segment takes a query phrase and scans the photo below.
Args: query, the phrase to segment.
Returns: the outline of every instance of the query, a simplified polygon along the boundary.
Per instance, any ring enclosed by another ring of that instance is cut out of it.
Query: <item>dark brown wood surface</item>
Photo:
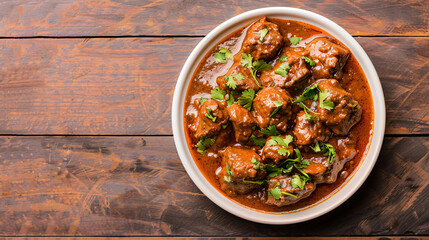
[[[306,240],[319,238],[350,239],[372,236],[376,239],[422,239],[429,234],[429,80],[429,2],[425,0],[321,1],[192,1],[154,0],[150,1],[122,0],[86,0],[0,1],[0,236],[101,236],[139,236],[154,239],[194,237],[201,240],[216,237],[236,239],[263,239],[267,237],[302,237]],[[248,10],[269,6],[286,6],[307,9],[328,17],[349,31],[368,53],[376,68],[383,86],[387,113],[386,136],[378,161],[367,181],[349,200],[328,214],[304,223],[282,226],[263,225],[240,219],[219,208],[201,193],[186,174],[176,153],[171,130],[171,101],[177,77],[186,58],[203,36],[220,23],[231,17]]]
[[[48,36],[92,36],[181,35],[204,35],[224,21],[238,14],[257,8],[279,6],[301,8],[315,12],[327,17],[342,26],[353,35],[408,35],[429,36],[428,19],[429,4],[424,0],[361,0],[353,1],[317,0],[294,0],[290,1],[267,0],[263,1],[237,0],[220,2],[213,0],[208,1],[202,0],[189,1],[177,0],[123,0],[119,1],[111,0],[90,0],[61,1],[55,0],[36,1],[20,0],[8,1],[2,0],[0,4],[0,36],[9,37]]]
[[[192,49],[202,39],[198,38],[101,38],[87,39],[4,39],[0,41],[0,108],[6,110],[0,117],[0,134],[58,134],[77,135],[81,134],[128,135],[143,134],[147,135],[172,134],[171,123],[171,102],[174,89],[181,67]],[[429,134],[429,94],[425,94],[429,88],[428,74],[429,62],[429,38],[413,37],[408,38],[398,37],[358,37],[358,41],[368,53],[377,70],[383,86],[387,108],[387,134]]]

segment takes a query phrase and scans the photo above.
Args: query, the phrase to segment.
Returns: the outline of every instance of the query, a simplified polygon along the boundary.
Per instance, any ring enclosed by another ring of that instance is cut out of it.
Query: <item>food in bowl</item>
[[[298,21],[264,17],[253,23],[236,30],[213,47],[199,64],[188,87],[184,108],[184,122],[188,147],[198,168],[212,185],[230,199],[249,208],[270,212],[280,212],[296,210],[317,203],[328,196],[342,185],[364,158],[372,136],[374,113],[370,87],[360,65],[349,49],[325,31],[314,26]]]

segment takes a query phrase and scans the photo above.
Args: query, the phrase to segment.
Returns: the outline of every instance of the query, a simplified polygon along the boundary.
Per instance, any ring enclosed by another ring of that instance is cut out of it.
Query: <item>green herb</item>
[[[286,56],[284,56],[280,58],[279,61],[280,63],[283,62],[287,61],[288,57]]]
[[[242,53],[241,63],[242,65],[243,66],[249,69],[255,82],[260,89],[262,87],[256,77],[256,75],[258,72],[267,71],[272,69],[272,66],[268,64],[263,60],[260,60],[253,62],[253,58],[250,54]]]
[[[283,195],[287,195],[292,197],[297,198],[297,196],[291,193],[287,192],[282,192]]]
[[[288,157],[290,154],[289,150],[284,148],[279,148],[277,151],[279,155]]]
[[[296,45],[303,39],[300,37],[293,37],[289,38],[289,40],[290,41],[292,45]]]
[[[308,177],[300,175],[294,174],[296,175],[293,175],[290,182],[293,188],[298,188],[304,190],[306,182],[310,180]]]
[[[200,101],[200,105],[202,105],[206,100],[207,102],[207,98],[201,97],[199,103]]]
[[[199,141],[195,146],[196,147],[198,152],[203,155],[206,153],[206,149],[212,146],[215,142],[215,140],[211,138],[207,138],[206,136],[202,136]]]
[[[299,107],[303,108],[305,113],[305,120],[309,121],[313,121],[316,117],[317,116],[310,115],[307,111],[307,110],[315,114],[319,114],[309,109],[304,103],[301,102],[297,105],[299,105]]]
[[[279,111],[283,105],[283,103],[279,101],[273,101],[274,104],[277,108],[271,113],[269,117],[271,117]]]
[[[259,40],[261,43],[265,40],[264,39],[268,32],[268,29],[266,28],[260,31],[260,33],[261,35]]]
[[[254,164],[253,169],[259,170],[266,171],[265,168],[263,168],[260,164],[260,163],[257,159],[253,158],[252,157],[251,162]]]
[[[287,76],[289,69],[290,71],[290,67],[288,63],[286,62],[282,63],[275,71],[275,73],[282,76],[282,77],[286,77],[286,74]]]
[[[218,87],[212,90],[211,91],[211,98],[215,100],[224,100],[225,94],[226,96],[226,91],[222,90],[221,91]]]
[[[293,101],[293,103],[300,102],[302,102],[308,99],[312,99],[312,100],[316,101],[318,97],[318,92],[320,92],[320,90],[318,87],[318,83],[314,84],[310,87],[304,90],[304,91],[298,99]]]
[[[214,117],[213,114],[212,110],[210,108],[206,107],[206,109],[208,113],[205,114],[206,117],[214,122],[216,121],[217,117]]]
[[[266,168],[268,172],[269,172],[268,177],[272,178],[280,175],[289,173],[292,171],[293,167],[293,163],[291,164],[285,164],[287,165],[283,168],[276,166],[277,165],[266,164]]]
[[[235,100],[232,94],[230,94],[228,100],[227,98],[227,102],[228,106],[229,106],[235,103]]]
[[[282,193],[279,187],[280,186],[279,182],[275,187],[276,188],[274,188],[269,191],[268,190],[268,195],[272,195],[276,200],[280,199],[282,195]]]
[[[273,136],[280,135],[280,131],[279,133],[278,131],[275,126],[276,125],[271,125],[266,129],[261,129],[261,133],[264,133],[262,134]]]
[[[222,126],[222,130],[223,129],[227,128],[228,125],[226,124],[220,125]]]
[[[314,147],[309,146],[313,149],[314,152],[319,153],[317,152],[322,152],[325,157],[328,157],[328,162],[331,164],[336,156],[336,150],[331,144],[327,144],[322,142],[316,141],[316,143]]]
[[[232,90],[231,93],[233,95],[237,95],[241,94],[241,91],[237,90]]]
[[[267,181],[267,180],[256,181],[244,180],[243,178],[243,182],[250,183],[259,184],[260,185]]]
[[[244,80],[245,79],[243,75],[239,73],[240,74],[238,74],[231,76],[225,76],[224,81],[225,79],[226,83],[225,85],[229,88],[235,90],[237,86],[237,82],[234,79],[234,78],[240,81],[240,80]]]
[[[356,103],[352,105],[352,108],[354,108],[359,104],[357,103]]]
[[[316,64],[313,60],[308,57],[304,57],[306,56],[302,57],[303,60],[304,58],[304,61],[310,65],[312,67],[314,67]]]
[[[226,171],[228,175],[229,176],[224,176],[224,181],[227,182],[231,182],[231,178],[233,175],[232,170],[231,172],[230,167],[227,163],[226,167]]]
[[[255,96],[255,92],[253,89],[249,89],[244,91],[243,90],[242,97],[241,95],[238,99],[238,103],[245,108],[250,111],[252,107],[253,100]]]
[[[216,62],[221,63],[226,63],[227,61],[227,59],[232,59],[233,55],[232,54],[228,49],[224,48],[220,48],[220,50],[213,55],[215,56],[213,56]]]
[[[293,136],[289,135],[286,135],[285,138],[283,138],[279,136],[272,136],[269,141],[268,139],[267,146],[271,146],[278,145],[285,146],[287,148],[292,141],[293,143]]]
[[[254,145],[262,147],[265,145],[266,139],[264,138],[258,138],[254,135],[252,134],[250,138],[250,139]]]
[[[323,108],[330,110],[334,109],[334,103],[331,101],[325,101],[326,98],[330,96],[330,94],[329,90],[326,89],[326,90],[320,93],[319,94],[319,105],[322,109]]]

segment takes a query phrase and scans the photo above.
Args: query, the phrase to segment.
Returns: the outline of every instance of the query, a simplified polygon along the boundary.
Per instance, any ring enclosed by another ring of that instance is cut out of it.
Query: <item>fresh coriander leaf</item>
[[[319,105],[322,109],[323,108],[330,110],[334,109],[334,103],[331,101],[325,101],[326,98],[330,96],[330,94],[329,90],[326,89],[325,91],[319,93]]]
[[[220,50],[213,55],[215,56],[213,56],[216,62],[221,63],[225,63],[228,61],[225,59],[232,59],[232,54],[228,49],[224,48],[220,48]]]
[[[259,184],[260,185],[267,181],[267,180],[256,181],[244,180],[243,178],[243,182],[250,183]]]
[[[316,141],[315,146],[314,147],[310,146],[311,150],[312,148],[315,153],[321,152],[321,149],[319,145],[319,141]]]
[[[294,188],[298,188],[304,190],[305,186],[305,181],[302,181],[304,180],[300,177],[301,176],[296,174],[294,175],[293,175],[290,182],[292,187]]]
[[[254,164],[253,169],[259,170],[266,171],[260,164],[260,163],[257,159],[253,158],[252,157],[251,162]]]
[[[256,145],[262,147],[265,145],[266,139],[264,138],[258,138],[254,135],[252,134],[250,138],[250,139],[254,145]]]
[[[289,40],[290,41],[292,45],[296,45],[303,39],[300,37],[293,37],[289,38]]]
[[[352,108],[354,108],[359,104],[357,103],[356,103],[352,105]]]
[[[211,98],[215,100],[224,100],[224,96],[226,95],[226,91],[222,90],[221,91],[218,87],[212,90],[211,91]]]
[[[311,149],[313,149],[313,151],[317,153],[322,152],[325,157],[328,157],[328,162],[331,163],[332,163],[336,156],[336,150],[331,144],[327,144],[322,142],[316,141],[315,146],[313,147],[310,146]]]
[[[314,61],[308,57],[304,57],[306,56],[302,57],[303,60],[304,58],[304,61],[310,65],[312,67],[314,67],[316,65],[315,61]]]
[[[195,146],[196,147],[198,152],[203,155],[206,153],[206,149],[212,146],[215,142],[215,140],[211,138],[208,138],[204,136],[202,137],[201,137],[199,141]]]
[[[220,52],[216,52],[213,56],[214,60],[218,63],[225,63],[227,62],[225,54]]]
[[[305,120],[309,121],[313,121],[316,117],[316,116],[311,115],[306,111],[312,112],[312,113],[317,115],[318,113],[315,112],[309,109],[303,102],[299,102],[299,107],[303,108],[305,113]]]
[[[279,133],[278,131],[275,126],[276,125],[271,125],[266,129],[261,129],[261,133],[265,134],[266,135],[275,136],[280,135],[280,131]]]
[[[272,178],[282,174],[282,169],[275,165],[267,164],[266,163],[266,168],[268,172],[269,172],[268,177]]]
[[[235,89],[237,87],[237,83],[233,78],[233,76],[225,76],[224,80],[226,81],[226,84],[225,84],[228,88],[233,89]]]
[[[242,65],[243,66],[247,68],[251,69],[253,68],[252,61],[253,63],[253,58],[250,54],[242,53],[241,63]]]
[[[250,111],[252,107],[253,100],[255,96],[255,91],[253,89],[249,89],[244,91],[243,90],[242,97],[241,95],[238,99],[238,103],[242,106]]]
[[[231,170],[229,165],[227,163],[226,168],[226,169],[228,176],[233,176],[233,174]]]
[[[279,136],[271,136],[270,140],[268,141],[267,146],[279,145],[284,146],[287,148],[288,148],[289,144],[293,141],[293,137],[290,135],[286,135],[285,138],[283,138]]]
[[[280,58],[279,61],[280,63],[283,62],[287,61],[288,57],[286,56],[284,56]]]
[[[277,184],[275,188],[274,188],[269,191],[268,190],[268,195],[272,195],[276,200],[280,199],[282,195],[282,193],[279,187],[279,184]]]
[[[200,105],[202,105],[206,100],[207,102],[207,98],[201,97],[199,103],[200,101]]]
[[[290,151],[289,153],[288,149],[283,148],[279,148],[277,151],[279,155],[284,156],[288,156],[290,155]]]
[[[229,106],[235,103],[235,100],[232,94],[230,94],[228,99],[227,102],[228,106]]]
[[[267,63],[263,60],[259,60],[254,62],[253,63],[253,68],[255,72],[255,75],[257,72],[268,71],[272,69],[272,65],[271,65]]]
[[[315,101],[317,100],[318,92],[320,91],[318,87],[318,83],[314,84],[308,88],[304,90],[304,91],[298,99],[293,101],[293,103],[300,102],[302,102],[308,99],[312,99]]]
[[[231,51],[225,48],[220,48],[219,52],[223,53],[227,59],[232,59],[233,57],[232,53],[230,52]]]
[[[266,27],[264,30],[263,28],[260,32],[261,35],[259,40],[261,43],[265,40],[264,39],[268,32],[268,30]]]
[[[287,195],[292,197],[297,198],[297,196],[291,193],[287,192],[282,192],[283,195]]]
[[[237,90],[232,90],[231,93],[233,95],[237,95],[241,94],[241,91]]]
[[[213,114],[212,110],[210,108],[206,107],[206,109],[208,113],[205,114],[206,117],[214,122],[216,121],[217,117],[214,117]]]
[[[229,125],[226,124],[221,125],[222,127],[222,129],[224,129]]]
[[[271,117],[277,113],[281,108],[283,105],[283,103],[279,101],[273,101],[274,104],[277,108],[271,113],[269,117]]]
[[[229,183],[230,181],[231,183],[231,177],[229,176],[224,176],[224,181]]]
[[[282,76],[282,77],[286,77],[286,74],[287,76],[289,69],[290,71],[290,67],[288,63],[286,62],[282,63],[275,71],[275,73]]]

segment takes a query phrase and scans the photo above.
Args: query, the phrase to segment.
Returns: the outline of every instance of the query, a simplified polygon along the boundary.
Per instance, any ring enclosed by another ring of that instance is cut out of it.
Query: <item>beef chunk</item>
[[[247,29],[247,33],[243,43],[243,47],[242,49],[244,53],[252,55],[255,61],[260,59],[267,60],[273,59],[276,54],[283,44],[283,38],[276,24],[267,21],[266,17],[263,17]],[[265,28],[268,31],[261,43],[261,34]]]
[[[351,94],[344,90],[336,79],[329,79],[320,81],[318,86],[321,91],[329,91],[329,94],[325,101],[332,101],[334,104],[334,109],[329,110],[320,106],[320,104],[317,106],[320,119],[323,122],[336,134],[341,135],[346,135],[349,131],[356,123],[360,121],[362,112],[361,108],[357,101],[352,98]]]
[[[227,108],[228,112],[228,113],[234,129],[235,136],[235,140],[238,142],[247,142],[249,139],[253,131],[252,127],[256,126],[256,121],[254,118],[247,109],[238,104],[233,104]]]
[[[231,89],[226,86],[227,81],[227,77],[232,77],[233,79],[237,84],[235,89],[233,90],[243,90],[252,89],[256,91],[259,90],[259,87],[255,81],[255,80],[252,75],[250,70],[248,68],[241,66],[242,65],[238,63],[236,64],[235,64],[230,68],[225,76],[221,76],[217,78],[217,83],[221,89]],[[236,76],[239,75],[241,76]]]
[[[292,48],[288,47],[283,50],[282,58],[283,57],[287,56],[287,60],[282,62],[278,61],[274,66],[272,70],[266,71],[261,74],[260,78],[262,82],[264,87],[271,86],[282,88],[287,88],[291,87],[296,83],[301,82],[309,77],[311,73],[308,66],[302,58],[304,56],[304,52],[302,48]],[[290,69],[284,77],[281,73],[276,73],[280,68],[284,68],[288,65]]]
[[[341,160],[347,162],[354,158],[358,152],[356,149],[356,142],[354,141],[350,138],[346,138],[342,139],[338,139],[338,146],[337,151]]]
[[[276,142],[270,140],[274,138],[271,135],[267,140],[263,149],[262,154],[262,158],[264,163],[279,165],[280,164],[285,160],[291,156],[292,156],[293,152],[293,148],[290,144],[288,147],[278,144],[273,144]],[[283,154],[279,154],[279,149],[285,149],[289,153]],[[286,138],[286,135],[281,135],[277,137],[280,137],[284,139]]]
[[[221,125],[226,124],[228,120],[228,114],[226,108],[227,105],[225,101],[221,101],[221,102],[209,99],[199,106],[200,107],[194,129],[196,129],[195,134],[195,138],[199,139],[203,136],[212,137],[222,129]],[[211,116],[210,115],[216,118],[214,121],[207,116]]]
[[[286,132],[288,122],[292,116],[290,96],[285,90],[272,87],[267,87],[258,92],[253,102],[253,106],[255,110],[255,114],[258,124],[260,128],[266,128],[270,125],[275,125],[278,131],[282,132]],[[280,108],[277,113],[270,117],[270,116],[277,108],[275,102],[279,102],[282,104]]]
[[[276,187],[280,188],[281,192],[285,192],[293,194],[297,197],[296,198],[282,193],[281,199],[275,199],[275,197],[269,194],[266,204],[275,205],[279,207],[289,205],[297,202],[309,196],[315,190],[316,186],[311,182],[307,182],[303,190],[299,188],[293,188],[290,182],[292,177],[288,175],[282,175],[269,179],[269,186],[268,190],[269,192]]]
[[[296,123],[294,129],[294,134],[296,138],[296,144],[305,145],[312,144],[315,140],[320,141],[324,141],[328,140],[329,135],[329,131],[319,119],[317,118],[312,121],[305,120],[305,113],[306,112],[302,111],[297,114]]]
[[[314,66],[312,70],[314,79],[333,78],[339,78],[341,70],[344,66],[349,56],[349,51],[345,48],[335,43],[329,38],[316,38],[309,43],[306,48],[306,55],[316,63],[315,68]]]
[[[221,167],[222,168],[217,174],[222,190],[230,196],[235,196],[238,194],[245,194],[252,190],[261,186],[262,185],[250,182],[244,182],[247,181],[254,181],[263,180],[266,176],[265,165],[261,161],[260,157],[254,150],[236,147],[228,147],[223,154],[222,158]]]
[[[332,161],[332,163],[329,163],[328,158],[323,155],[324,154],[319,153],[315,154],[316,153],[303,153],[302,161],[308,160],[311,164],[302,170],[311,176],[315,183],[332,183],[336,181],[338,173],[343,167],[346,161],[341,160],[337,155]]]

